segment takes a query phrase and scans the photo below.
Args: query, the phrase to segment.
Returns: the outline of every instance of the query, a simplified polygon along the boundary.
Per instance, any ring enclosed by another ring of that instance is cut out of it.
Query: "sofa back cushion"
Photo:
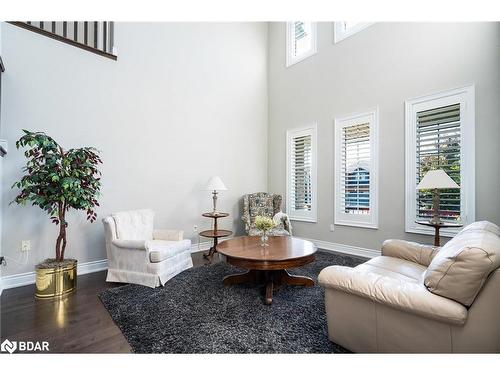
[[[147,209],[143,210],[125,211],[112,214],[116,227],[117,238],[125,240],[153,240],[153,231],[154,211]]]
[[[491,272],[500,267],[500,229],[495,224],[485,221],[474,223],[466,227],[440,249],[430,264],[424,275],[424,284],[431,292],[456,301],[466,306],[471,305]]]

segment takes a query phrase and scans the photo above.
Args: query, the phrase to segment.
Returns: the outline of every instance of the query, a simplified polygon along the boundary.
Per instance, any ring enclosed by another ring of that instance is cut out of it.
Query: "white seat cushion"
[[[182,253],[186,251],[190,251],[190,240],[175,241],[157,240],[151,240],[146,242],[146,248],[149,252],[149,258],[152,263],[158,263]]]

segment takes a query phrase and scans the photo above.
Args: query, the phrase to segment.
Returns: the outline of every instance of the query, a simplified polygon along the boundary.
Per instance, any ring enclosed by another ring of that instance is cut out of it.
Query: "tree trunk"
[[[66,246],[66,223],[65,218],[66,208],[66,204],[59,203],[59,232],[56,243],[56,260],[60,262],[64,261],[64,254]]]

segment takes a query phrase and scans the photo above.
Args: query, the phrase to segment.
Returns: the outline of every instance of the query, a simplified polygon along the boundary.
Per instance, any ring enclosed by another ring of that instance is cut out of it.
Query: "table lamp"
[[[212,191],[213,195],[213,213],[217,213],[216,205],[217,201],[217,195],[219,191],[223,191],[228,190],[227,188],[222,181],[219,176],[215,176],[210,178],[206,186],[206,190],[211,191]]]
[[[418,185],[416,190],[433,190],[433,216],[431,220],[430,218],[430,223],[435,224],[440,224],[441,220],[439,214],[439,208],[440,202],[439,189],[460,189],[459,185],[452,179],[449,176],[445,171],[441,169],[436,170],[432,170],[426,173],[425,175]]]

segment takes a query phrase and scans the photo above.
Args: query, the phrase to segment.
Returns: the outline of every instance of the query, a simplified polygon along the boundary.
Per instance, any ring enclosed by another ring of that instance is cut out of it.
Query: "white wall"
[[[198,241],[192,230],[194,223],[201,229],[209,228],[211,220],[201,218],[201,213],[211,209],[211,193],[202,190],[210,175],[220,175],[230,190],[219,195],[219,208],[230,213],[230,217],[221,221],[219,226],[237,231],[241,230],[239,198],[246,193],[267,189],[267,24],[263,23],[117,23],[115,31],[118,61],[113,61],[10,25],[3,25],[3,57],[8,70],[3,78],[1,138],[6,138],[11,146],[20,137],[22,128],[46,132],[66,147],[94,146],[102,150],[103,195],[97,223],[87,223],[83,212],[75,212],[70,215],[67,255],[82,262],[106,259],[101,218],[114,211],[150,207],[156,211],[156,226],[160,228],[176,228],[184,230],[187,238]],[[21,175],[21,169],[25,161],[21,152],[11,148],[2,175],[4,227],[2,235],[5,255],[15,258],[19,257],[21,240],[31,239],[31,255],[28,264],[16,265],[11,261],[4,275],[32,271],[34,263],[53,254],[57,229],[39,208],[8,205],[16,193],[10,187]]]
[[[285,67],[285,23],[271,23],[269,38],[269,191],[285,194],[285,130],[318,121],[318,223],[294,222],[294,234],[310,238],[378,250],[386,238],[403,238],[433,243],[431,237],[405,234],[404,215],[405,190],[404,181],[404,100],[410,98],[476,83],[476,220],[489,220],[500,225],[500,196],[497,191],[500,184],[498,143],[500,139],[500,23],[436,23],[432,24],[412,23],[378,23],[337,44],[333,44],[333,23],[318,24],[318,54],[288,68]],[[333,179],[334,145],[333,121],[335,117],[367,111],[379,106],[380,169],[379,182],[379,230],[356,228],[336,225],[333,233],[329,230],[333,221]]]

